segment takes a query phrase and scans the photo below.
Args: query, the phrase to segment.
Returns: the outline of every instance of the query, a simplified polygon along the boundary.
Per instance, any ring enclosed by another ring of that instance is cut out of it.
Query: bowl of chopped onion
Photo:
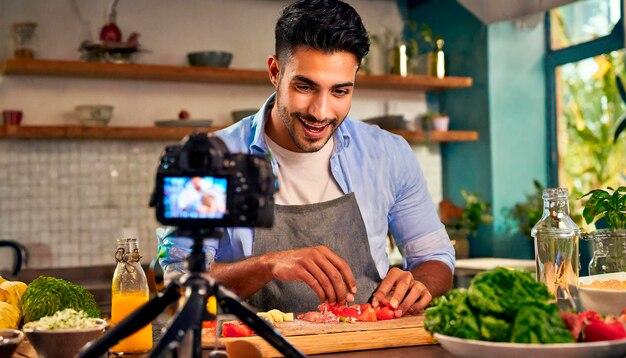
[[[23,327],[24,332],[34,347],[40,358],[66,358],[76,356],[82,347],[89,342],[98,339],[105,331],[107,324],[105,320],[98,318],[91,318],[83,311],[76,311],[72,309],[67,309],[57,312],[51,316],[43,317],[39,320],[26,323]]]
[[[579,278],[579,286],[578,290],[581,304],[585,310],[592,310],[605,315],[609,314],[618,315],[626,308],[626,272],[611,273],[587,276]]]

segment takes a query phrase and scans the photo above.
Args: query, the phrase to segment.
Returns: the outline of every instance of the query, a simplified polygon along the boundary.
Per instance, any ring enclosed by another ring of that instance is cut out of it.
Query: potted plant
[[[583,212],[583,218],[587,224],[595,224],[598,220],[602,218],[606,221],[607,229],[602,229],[589,233],[584,233],[583,238],[587,240],[593,240],[594,251],[592,260],[589,264],[589,274],[597,274],[626,271],[626,255],[623,254],[626,247],[626,186],[621,186],[616,189],[609,187],[606,190],[602,189],[595,189],[582,196],[581,199],[588,197],[590,198],[585,202]]]
[[[482,224],[490,224],[493,219],[489,212],[490,208],[489,204],[480,198],[480,194],[476,193],[470,193],[463,189],[460,192],[466,204],[462,207],[457,206],[449,200],[443,200],[439,205],[439,212],[440,218],[446,229],[455,247],[457,258],[465,258],[469,257],[469,244],[468,237],[475,237],[478,229]]]
[[[517,203],[512,207],[508,213],[508,216],[517,222],[517,229],[528,238],[531,239],[531,231],[534,225],[541,219],[543,212],[543,201],[542,194],[545,187],[536,179],[532,181],[534,189],[532,193],[526,195],[526,197],[524,201]]]
[[[449,127],[450,120],[448,115],[439,112],[433,111],[429,111],[420,117],[421,127],[423,131],[447,131]]]

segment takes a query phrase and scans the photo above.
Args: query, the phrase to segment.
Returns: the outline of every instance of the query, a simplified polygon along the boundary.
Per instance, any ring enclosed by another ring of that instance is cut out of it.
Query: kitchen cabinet
[[[261,85],[266,86],[270,84],[266,71],[219,68],[141,64],[119,64],[77,61],[49,60],[16,60],[10,59],[0,63],[0,75],[67,77],[81,78],[186,82],[245,85]],[[2,126],[0,130],[0,138],[27,139],[43,138],[88,139],[130,139],[145,140],[180,139],[194,129],[214,131],[224,127],[196,128],[118,127],[43,126]],[[472,86],[472,79],[467,77],[446,77],[441,79],[429,76],[365,75],[358,74],[356,79],[360,88],[400,91],[420,91],[437,92],[453,89],[466,88]],[[425,133],[420,131],[395,130],[390,131],[402,136],[410,143],[415,144],[433,142],[457,142],[478,140],[478,133],[474,131],[454,131]]]

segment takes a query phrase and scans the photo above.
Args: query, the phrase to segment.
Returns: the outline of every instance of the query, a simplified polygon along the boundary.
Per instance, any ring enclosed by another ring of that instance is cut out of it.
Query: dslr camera
[[[193,132],[181,144],[167,146],[162,154],[156,176],[156,186],[151,198],[150,206],[155,207],[157,220],[162,224],[187,229],[207,229],[219,227],[271,227],[273,223],[274,201],[273,196],[276,190],[276,180],[269,159],[261,156],[241,153],[230,153],[222,140],[212,134]]]

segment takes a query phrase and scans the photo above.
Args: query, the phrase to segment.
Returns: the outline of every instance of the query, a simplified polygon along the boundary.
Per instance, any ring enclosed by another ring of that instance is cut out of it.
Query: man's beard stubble
[[[295,146],[303,152],[308,153],[317,152],[323,148],[333,135],[337,127],[337,119],[325,120],[321,121],[312,116],[297,112],[289,113],[286,107],[280,105],[279,96],[277,96],[276,99],[275,106],[277,106],[277,112],[280,118],[279,118],[287,130],[291,139]],[[318,140],[306,138],[306,137],[301,140],[298,137],[295,129],[296,121],[300,121],[300,117],[303,120],[307,120],[314,123],[327,123],[331,128],[331,132],[329,136]],[[280,89],[279,88],[277,92],[278,94]]]

